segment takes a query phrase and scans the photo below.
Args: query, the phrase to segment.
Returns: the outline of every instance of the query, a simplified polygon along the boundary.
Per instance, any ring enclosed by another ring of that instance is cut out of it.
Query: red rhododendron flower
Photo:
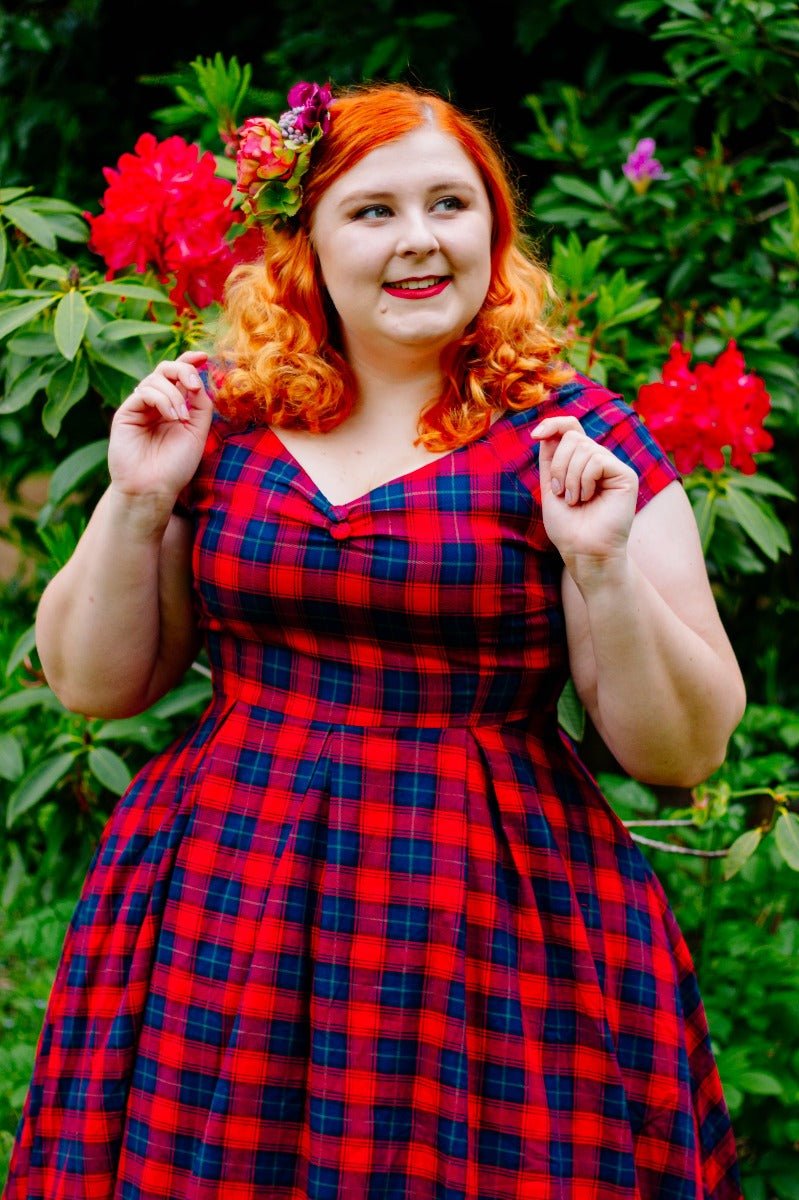
[[[101,201],[104,212],[98,216],[86,215],[91,227],[90,247],[107,261],[109,278],[116,271],[132,266],[140,273],[152,266],[163,283],[172,275],[176,280],[169,295],[179,312],[193,305],[200,308],[220,299],[225,280],[234,263],[253,256],[251,243],[233,246],[225,236],[241,216],[231,208],[231,184],[215,175],[215,156],[175,135],[159,143],[151,133],[144,133],[137,140],[133,153],[121,155],[116,169],[106,168],[103,173],[109,185]]]
[[[760,377],[746,371],[744,359],[733,340],[713,364],[700,363],[694,371],[689,367],[690,357],[676,341],[662,370],[662,380],[640,387],[636,406],[640,415],[665,450],[673,454],[676,467],[683,474],[689,474],[700,462],[711,471],[721,470],[725,464],[723,448],[730,447],[730,464],[745,474],[753,474],[757,469],[752,454],[772,448],[773,440],[762,424],[770,409],[770,398]]]

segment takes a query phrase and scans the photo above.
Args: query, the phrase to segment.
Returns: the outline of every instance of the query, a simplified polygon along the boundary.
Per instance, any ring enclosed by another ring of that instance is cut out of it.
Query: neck
[[[405,347],[400,354],[364,353],[353,347],[347,347],[347,358],[356,380],[358,397],[353,416],[367,424],[388,419],[397,419],[402,412],[415,422],[422,408],[441,391],[442,381],[438,349]]]

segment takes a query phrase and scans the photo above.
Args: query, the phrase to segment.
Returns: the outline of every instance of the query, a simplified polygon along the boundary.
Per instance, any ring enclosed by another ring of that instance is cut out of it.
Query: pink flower
[[[700,462],[711,471],[721,470],[725,464],[723,446],[731,449],[731,465],[745,474],[753,474],[757,468],[752,454],[772,448],[773,440],[762,424],[770,409],[770,398],[760,377],[746,371],[744,359],[733,340],[713,364],[700,363],[693,372],[689,367],[690,357],[675,341],[662,371],[662,380],[640,387],[636,406],[641,416],[665,450],[672,453],[678,471],[689,474]]]
[[[105,259],[111,278],[114,272],[132,266],[140,273],[152,266],[163,283],[172,275],[176,279],[169,295],[178,311],[204,306],[221,298],[223,282],[237,258],[226,238],[237,217],[231,206],[231,185],[216,176],[215,156],[175,135],[160,143],[148,132],[138,138],[133,153],[123,153],[116,167],[103,169],[109,185],[100,203],[104,210],[99,216],[86,215],[91,227],[90,248]]]
[[[239,143],[236,158],[237,164],[238,190],[247,193],[264,182],[273,179],[288,179],[291,175],[297,159],[296,149],[286,146],[283,133],[277,123],[269,118],[253,117],[245,121],[239,130]]]
[[[332,93],[329,85],[321,86],[315,83],[302,81],[293,86],[287,96],[288,104],[297,117],[297,126],[304,132],[309,132],[317,124],[321,127],[322,133],[326,133],[330,123],[330,116],[328,109],[332,100]]]
[[[637,194],[643,194],[648,188],[653,179],[664,179],[669,177],[663,170],[661,163],[653,157],[656,146],[655,140],[649,137],[639,140],[634,150],[629,155],[622,169],[624,174],[631,182]]]

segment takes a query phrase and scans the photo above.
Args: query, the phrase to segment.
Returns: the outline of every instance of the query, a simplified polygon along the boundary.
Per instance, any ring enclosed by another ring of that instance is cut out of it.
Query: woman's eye
[[[444,211],[456,211],[465,208],[465,204],[458,197],[452,196],[446,196],[435,202],[433,208],[440,208]]]
[[[356,214],[356,218],[369,217],[383,218],[390,215],[390,209],[384,205],[375,204],[366,207],[360,210]]]

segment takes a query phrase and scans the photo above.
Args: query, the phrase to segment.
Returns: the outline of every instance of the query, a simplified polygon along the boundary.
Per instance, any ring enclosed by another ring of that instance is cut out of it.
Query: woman
[[[658,880],[556,725],[556,700],[569,670],[598,730],[624,768],[647,782],[692,786],[718,766],[744,705],[743,682],[712,599],[691,509],[670,465],[626,404],[557,362],[558,341],[543,319],[549,281],[521,248],[512,195],[499,157],[479,127],[442,100],[401,87],[357,89],[327,106],[323,90],[304,84],[279,126],[259,125],[260,176],[241,154],[242,180],[256,210],[283,218],[268,234],[264,260],[239,269],[229,283],[214,415],[199,351],[159,365],[118,409],[108,450],[111,482],[72,558],[43,594],[36,631],[46,677],[70,709],[117,717],[143,710],[179,680],[204,640],[214,674],[214,702],[187,734],[142,770],[108,821],[65,941],[5,1197],[233,1197],[584,1200],[739,1200],[734,1142],[689,953]]]

